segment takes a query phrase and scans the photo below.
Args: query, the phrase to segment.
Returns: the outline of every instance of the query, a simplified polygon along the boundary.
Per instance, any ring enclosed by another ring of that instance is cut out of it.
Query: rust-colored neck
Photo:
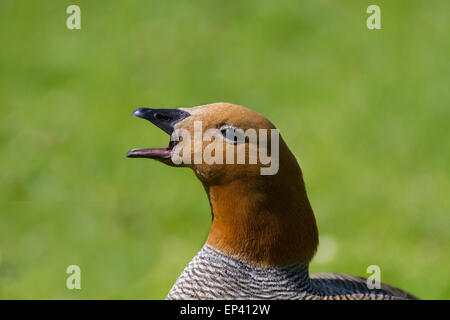
[[[287,152],[280,154],[280,168],[278,174],[271,176],[260,176],[235,180],[227,184],[215,185],[204,184],[210,201],[213,217],[213,221],[207,241],[208,245],[222,252],[256,265],[267,266],[278,266],[296,263],[308,263],[315,253],[318,242],[318,233],[314,216],[305,189],[301,171],[294,157],[286,147]]]

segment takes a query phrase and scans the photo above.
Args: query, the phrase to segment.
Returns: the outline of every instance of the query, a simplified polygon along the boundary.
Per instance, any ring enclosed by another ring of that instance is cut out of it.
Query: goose
[[[204,187],[210,202],[212,221],[206,242],[175,282],[166,299],[369,299],[416,299],[416,297],[400,289],[383,283],[377,288],[369,288],[366,279],[356,276],[333,273],[309,274],[309,263],[313,258],[318,246],[318,231],[313,211],[309,202],[300,166],[273,124],[263,116],[245,107],[229,103],[221,102],[186,108],[169,109],[137,108],[132,115],[149,121],[172,136],[167,148],[142,148],[130,150],[126,156],[130,158],[147,158],[156,160],[170,166],[191,168]],[[258,156],[270,154],[270,163],[260,161]],[[251,132],[266,133],[255,137],[266,139],[255,140]],[[258,161],[250,161],[252,154],[256,149]],[[237,161],[240,154],[244,154],[246,161]],[[263,173],[270,165],[276,169]],[[204,132],[213,132],[206,139]],[[232,156],[226,157],[231,150]]]

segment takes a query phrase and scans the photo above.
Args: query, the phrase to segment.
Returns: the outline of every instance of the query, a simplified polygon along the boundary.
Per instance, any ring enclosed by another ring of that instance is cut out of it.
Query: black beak
[[[174,130],[174,125],[178,122],[190,116],[189,113],[182,110],[176,109],[157,109],[143,108],[139,108],[133,111],[132,116],[136,116],[147,120],[151,122],[158,127],[170,135],[171,135]]]

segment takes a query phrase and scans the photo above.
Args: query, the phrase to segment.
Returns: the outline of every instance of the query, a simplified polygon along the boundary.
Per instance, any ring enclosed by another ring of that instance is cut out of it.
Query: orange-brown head
[[[139,108],[132,114],[147,119],[171,135],[171,142],[167,148],[156,148],[134,149],[127,154],[128,157],[152,158],[172,166],[191,167],[206,189],[210,203],[213,219],[207,242],[212,247],[222,252],[256,265],[267,266],[277,266],[295,263],[308,263],[314,254],[318,243],[318,234],[315,219],[308,199],[299,165],[273,124],[261,115],[244,107],[228,103],[216,103],[190,108],[168,109],[157,109]]]

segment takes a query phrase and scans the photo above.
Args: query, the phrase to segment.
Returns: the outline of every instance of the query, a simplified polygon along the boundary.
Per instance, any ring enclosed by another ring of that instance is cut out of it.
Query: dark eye
[[[243,130],[230,125],[225,125],[220,128],[220,131],[226,142],[232,144],[236,145],[243,142],[244,135]]]

